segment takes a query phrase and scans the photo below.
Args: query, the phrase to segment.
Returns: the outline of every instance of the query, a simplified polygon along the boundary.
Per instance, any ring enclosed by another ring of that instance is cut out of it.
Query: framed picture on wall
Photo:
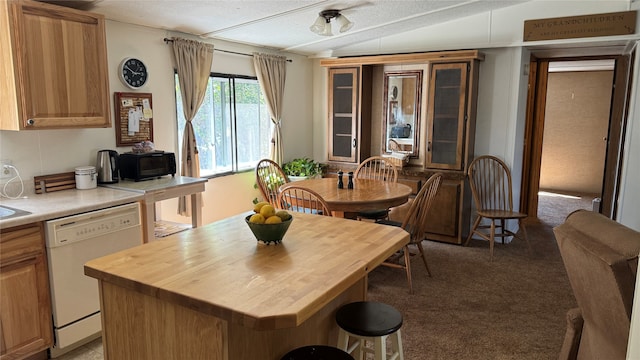
[[[398,101],[392,101],[389,101],[388,111],[388,115],[387,119],[389,124],[395,124],[397,121],[396,117],[398,105]]]

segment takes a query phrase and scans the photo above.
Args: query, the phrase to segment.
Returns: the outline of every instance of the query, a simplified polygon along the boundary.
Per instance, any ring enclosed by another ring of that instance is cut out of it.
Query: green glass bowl
[[[272,243],[277,244],[281,242],[289,227],[293,219],[293,218],[286,220],[281,223],[275,224],[262,224],[252,223],[248,221],[252,215],[248,215],[245,219],[245,221],[252,232],[258,241],[262,241],[266,244]]]

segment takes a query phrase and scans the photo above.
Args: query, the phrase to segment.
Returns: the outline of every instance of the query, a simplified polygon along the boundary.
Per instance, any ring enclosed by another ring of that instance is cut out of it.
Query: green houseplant
[[[322,165],[312,159],[306,158],[300,158],[294,159],[282,165],[283,170],[292,181],[291,177],[312,178],[322,174],[323,170]]]

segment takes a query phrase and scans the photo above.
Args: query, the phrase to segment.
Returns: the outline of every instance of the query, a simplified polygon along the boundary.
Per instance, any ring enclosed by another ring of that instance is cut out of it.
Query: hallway
[[[598,196],[595,194],[557,193],[542,191],[538,192],[538,219],[543,223],[552,227],[562,224],[567,215],[576,210],[582,209],[593,210],[593,200]]]

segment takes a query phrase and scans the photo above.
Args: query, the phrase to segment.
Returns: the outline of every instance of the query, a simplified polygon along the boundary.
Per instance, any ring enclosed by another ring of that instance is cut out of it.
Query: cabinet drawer
[[[43,252],[44,246],[41,229],[42,225],[39,223],[16,227],[2,230],[0,238],[0,263],[5,266]]]

